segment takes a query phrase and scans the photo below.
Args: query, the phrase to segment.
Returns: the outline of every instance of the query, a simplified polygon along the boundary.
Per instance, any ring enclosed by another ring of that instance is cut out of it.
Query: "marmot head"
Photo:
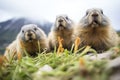
[[[101,27],[110,25],[109,24],[109,20],[108,19],[104,14],[102,9],[94,8],[90,9],[89,9],[86,11],[86,15],[82,18],[81,22],[83,27],[89,27],[87,26],[92,27],[99,27],[100,26]]]
[[[21,30],[18,36],[19,39],[25,42],[31,42],[35,40],[40,40],[41,39],[41,35],[42,35],[41,31],[39,27],[36,26],[38,25],[32,24],[27,24],[29,25],[24,25],[21,29]]]
[[[56,17],[56,20],[54,25],[53,30],[58,30],[71,29],[72,27],[73,22],[72,21],[67,15],[60,15]]]

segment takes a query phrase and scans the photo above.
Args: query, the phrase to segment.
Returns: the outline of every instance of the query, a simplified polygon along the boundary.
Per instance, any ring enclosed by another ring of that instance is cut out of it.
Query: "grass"
[[[97,60],[89,60],[88,56],[86,59],[85,54],[89,51],[93,51],[91,52],[96,53],[95,50],[91,49],[90,47],[86,47],[81,53],[77,53],[77,54],[67,50],[64,50],[64,52],[58,54],[57,51],[55,51],[52,53],[44,54],[46,53],[38,54],[38,56],[33,58],[28,56],[22,57],[22,59],[18,60],[13,60],[9,62],[4,63],[1,67],[0,65],[0,80],[108,80],[109,77],[111,72],[110,70],[106,70],[106,68],[108,61],[107,59]],[[51,68],[48,70],[44,70],[43,67],[44,69],[46,64],[48,67],[46,68]],[[115,57],[120,56],[117,54],[118,55],[113,57]],[[95,53],[94,55],[96,55]]]

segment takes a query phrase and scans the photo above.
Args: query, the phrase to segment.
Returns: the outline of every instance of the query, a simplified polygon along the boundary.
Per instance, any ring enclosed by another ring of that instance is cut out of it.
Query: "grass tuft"
[[[99,60],[94,60],[90,61],[88,57],[86,59],[85,55],[88,51],[95,53],[92,55],[96,55],[96,51],[91,48],[90,47],[90,46],[85,47],[80,49],[80,50],[84,49],[80,53],[78,52],[75,54],[70,51],[69,51],[65,49],[63,53],[59,55],[58,56],[57,52],[56,48],[55,48],[53,53],[47,53],[49,54],[42,53],[37,55],[39,56],[33,58],[27,55],[26,56],[21,58],[20,60],[16,60],[12,59],[12,60],[9,64],[9,62],[4,63],[4,66],[1,66],[0,73],[0,80],[108,80],[110,72],[105,70],[106,68],[106,63],[109,61],[105,59]],[[49,67],[45,67],[46,64]],[[115,54],[118,55],[120,54]]]

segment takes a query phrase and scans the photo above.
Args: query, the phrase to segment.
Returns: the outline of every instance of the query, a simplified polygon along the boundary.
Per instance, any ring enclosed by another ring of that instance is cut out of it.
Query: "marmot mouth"
[[[64,30],[65,28],[61,23],[58,27],[58,30]]]
[[[59,28],[64,28],[64,25],[63,24],[59,24],[58,27]]]
[[[93,21],[93,24],[98,24],[98,21]]]
[[[58,27],[65,27],[61,24],[60,23]]]
[[[30,36],[28,40],[26,41],[31,42],[34,40],[32,37],[31,37]]]
[[[30,36],[29,40],[33,40]]]
[[[90,24],[91,27],[98,27],[100,24],[99,20],[95,18],[95,20],[94,18]]]
[[[92,24],[99,24],[99,21],[96,19],[95,18],[92,22]]]

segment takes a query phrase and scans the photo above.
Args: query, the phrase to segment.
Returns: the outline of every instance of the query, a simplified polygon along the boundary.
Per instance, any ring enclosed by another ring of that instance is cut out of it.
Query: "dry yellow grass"
[[[59,37],[58,36],[58,41],[59,45],[57,51],[58,54],[63,52],[64,50],[62,43],[63,39]]]
[[[77,51],[79,46],[81,42],[79,37],[77,37],[74,44],[75,44],[74,51],[75,54],[76,52]]]

